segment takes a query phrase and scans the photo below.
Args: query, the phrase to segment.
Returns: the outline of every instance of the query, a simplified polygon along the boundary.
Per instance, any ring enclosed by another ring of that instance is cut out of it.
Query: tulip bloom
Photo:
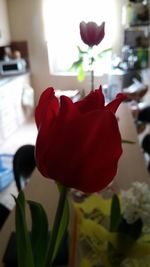
[[[101,88],[91,92],[83,99],[75,103],[73,103],[71,99],[65,96],[60,96],[60,104],[54,93],[54,88],[48,88],[43,92],[41,96],[35,112],[35,118],[38,129],[38,134],[36,144],[36,161],[38,169],[45,177],[54,179],[67,187],[76,189],[88,193],[96,192],[106,187],[112,180],[116,174],[118,161],[122,153],[121,138],[115,113],[119,105],[126,97],[122,94],[118,94],[115,100],[114,100],[104,107],[104,97]]]
[[[82,41],[89,46],[92,47],[95,45],[97,45],[101,42],[104,37],[105,34],[104,29],[105,23],[103,22],[99,27],[95,22],[91,22],[85,23],[83,20],[80,24],[80,33]]]

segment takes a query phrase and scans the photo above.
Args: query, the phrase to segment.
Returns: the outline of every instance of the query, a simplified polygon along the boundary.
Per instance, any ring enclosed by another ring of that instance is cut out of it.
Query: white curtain
[[[100,51],[106,48],[112,47],[116,41],[117,31],[118,27],[116,3],[117,0],[89,0],[91,1],[83,0],[43,0],[43,14],[45,29],[45,38],[47,42],[48,48],[50,67],[51,73],[62,73],[68,70],[68,69],[75,60],[77,60],[77,45],[83,48],[86,48],[80,38],[79,27],[79,23],[82,21],[88,22],[89,21],[94,21],[99,25],[105,20],[105,37],[101,44],[96,48]]]

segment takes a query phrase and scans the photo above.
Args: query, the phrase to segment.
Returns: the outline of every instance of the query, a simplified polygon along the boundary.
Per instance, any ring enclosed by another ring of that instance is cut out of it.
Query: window
[[[75,0],[77,1],[69,0],[44,0],[43,12],[44,16],[45,33],[48,49],[49,58],[50,66],[50,72],[54,74],[61,74],[67,71],[74,61],[77,60],[77,44],[84,49],[84,45],[80,38],[79,27],[79,23],[84,20],[86,22],[91,21],[95,21],[99,25],[104,21],[107,23],[105,28],[106,34],[104,39],[97,49],[102,50],[106,48],[112,47],[116,37],[116,22],[116,11],[115,4],[116,0],[93,0],[89,1],[85,0]],[[100,64],[101,66],[104,64]]]

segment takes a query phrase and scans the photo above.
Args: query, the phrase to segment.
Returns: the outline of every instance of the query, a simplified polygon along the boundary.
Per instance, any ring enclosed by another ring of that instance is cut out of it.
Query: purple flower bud
[[[92,47],[95,45],[97,45],[103,40],[105,33],[104,29],[105,25],[105,22],[103,22],[99,27],[95,22],[91,22],[85,23],[83,20],[80,24],[80,33],[82,41],[89,46]]]

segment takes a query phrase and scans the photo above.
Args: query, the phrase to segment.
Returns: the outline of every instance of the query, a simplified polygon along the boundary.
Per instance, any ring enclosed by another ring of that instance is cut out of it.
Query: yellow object
[[[110,259],[112,256],[112,262],[118,260],[120,256],[122,257],[120,261],[118,266],[123,267],[127,266],[136,267],[150,267],[150,234],[144,235],[136,241],[133,241],[130,237],[125,234],[117,233],[115,232],[113,233],[109,231],[109,225],[108,223],[110,214],[111,204],[111,199],[105,199],[98,195],[93,195],[89,197],[82,203],[73,203],[77,214],[77,241],[80,248],[80,267],[92,267],[97,266],[110,267],[117,266],[116,262],[113,266]]]

